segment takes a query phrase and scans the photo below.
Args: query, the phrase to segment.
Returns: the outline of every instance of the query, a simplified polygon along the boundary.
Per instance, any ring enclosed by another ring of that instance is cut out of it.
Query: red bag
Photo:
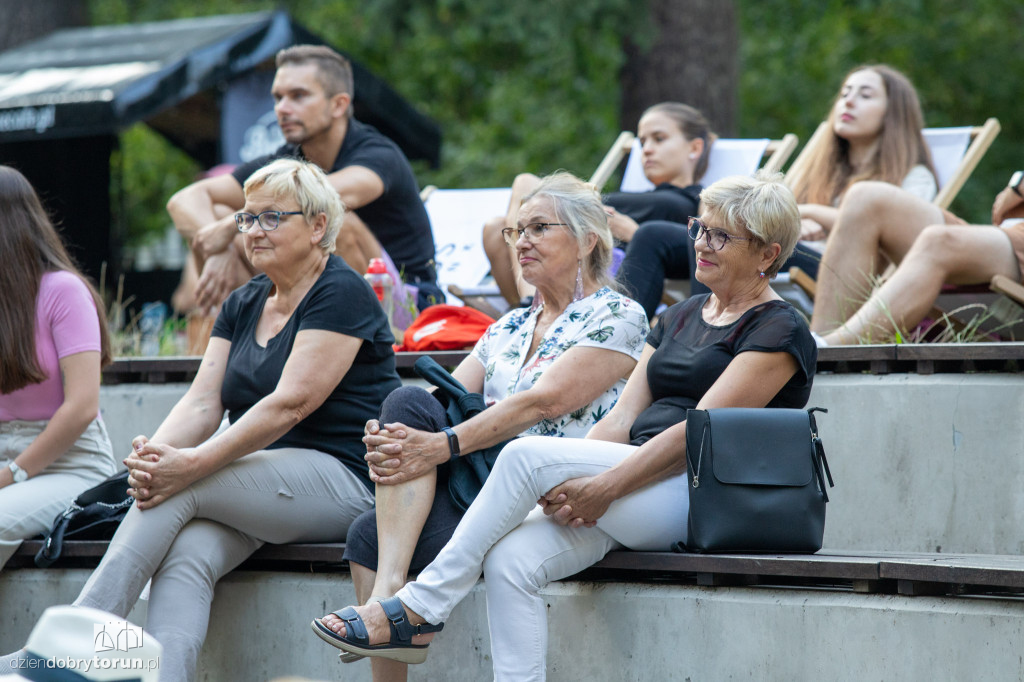
[[[422,311],[419,315],[405,331],[402,344],[396,349],[402,351],[458,350],[472,347],[495,320],[482,312],[468,307],[441,304],[431,306]]]

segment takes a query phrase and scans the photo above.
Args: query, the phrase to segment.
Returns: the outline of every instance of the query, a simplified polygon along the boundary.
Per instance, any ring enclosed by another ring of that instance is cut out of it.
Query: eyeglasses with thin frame
[[[511,246],[515,244],[519,239],[524,237],[532,243],[536,243],[542,240],[551,226],[569,226],[565,223],[543,222],[528,223],[525,227],[518,227],[514,228],[508,227],[502,229],[502,234],[506,243]]]
[[[730,241],[751,241],[754,239],[735,236],[722,229],[706,226],[699,218],[691,217],[688,222],[688,233],[691,239],[696,242],[703,235],[709,248],[715,251],[721,251]]]
[[[247,212],[242,212],[236,213],[234,217],[238,230],[243,233],[248,233],[258,223],[264,232],[269,232],[278,229],[282,216],[295,215],[301,215],[303,211],[280,211],[268,210],[255,215]]]

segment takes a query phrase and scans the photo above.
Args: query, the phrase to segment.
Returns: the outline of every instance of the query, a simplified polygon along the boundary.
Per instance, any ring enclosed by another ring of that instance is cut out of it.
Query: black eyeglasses
[[[551,226],[568,226],[564,223],[553,223],[535,222],[522,227],[513,228],[507,227],[502,229],[502,234],[507,245],[514,245],[521,238],[525,236],[527,240],[532,243],[536,243],[543,239],[545,235]]]
[[[301,215],[303,211],[277,211],[267,210],[256,215],[245,212],[236,213],[234,217],[238,230],[243,233],[247,233],[258,223],[263,231],[268,232],[276,230],[280,226],[281,216],[294,215]]]
[[[699,218],[691,217],[688,222],[688,233],[691,239],[696,241],[703,235],[709,248],[715,251],[719,251],[725,247],[730,241],[752,241],[752,238],[746,238],[735,236],[720,228],[708,227]]]

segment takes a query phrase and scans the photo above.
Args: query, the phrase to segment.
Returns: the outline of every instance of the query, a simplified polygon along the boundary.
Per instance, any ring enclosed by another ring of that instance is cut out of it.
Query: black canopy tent
[[[257,123],[264,127],[272,104],[269,93],[275,52],[292,44],[324,42],[279,11],[112,26],[64,29],[0,54],[0,163],[16,166],[34,183],[88,273],[98,278],[102,261],[111,261],[114,250],[110,232],[110,155],[120,130],[141,120],[208,167],[225,161],[237,162],[242,139],[233,129]],[[394,139],[410,159],[425,160],[436,167],[440,157],[440,128],[354,60],[355,116]],[[226,119],[226,100],[236,101],[231,119]],[[233,98],[233,89],[250,91]],[[277,140],[264,134],[266,145]],[[233,148],[223,143],[230,136]]]

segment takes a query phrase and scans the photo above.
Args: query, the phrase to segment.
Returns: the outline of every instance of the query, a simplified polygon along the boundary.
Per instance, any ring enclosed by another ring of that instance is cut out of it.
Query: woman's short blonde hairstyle
[[[243,189],[246,197],[252,192],[262,189],[268,191],[276,200],[295,199],[307,222],[312,224],[321,212],[327,216],[326,232],[318,245],[325,253],[334,253],[336,246],[336,239],[344,218],[346,209],[337,192],[330,184],[324,172],[315,164],[295,159],[279,159],[259,169],[246,180]]]
[[[581,265],[599,285],[616,288],[608,270],[612,261],[613,242],[607,214],[604,209],[600,193],[594,185],[585,182],[568,172],[559,171],[541,179],[540,184],[523,197],[522,203],[537,198],[544,197],[551,201],[555,213],[559,221],[565,223],[581,248],[585,248],[588,234],[594,234],[597,238],[595,245]]]
[[[733,176],[721,179],[702,191],[700,198],[705,211],[721,217],[729,228],[736,230],[744,229],[754,236],[753,248],[759,248],[777,242],[781,247],[781,251],[765,273],[769,277],[775,276],[792,253],[800,237],[801,221],[797,203],[792,191],[784,183],[784,176],[780,173],[761,170],[753,176]]]

